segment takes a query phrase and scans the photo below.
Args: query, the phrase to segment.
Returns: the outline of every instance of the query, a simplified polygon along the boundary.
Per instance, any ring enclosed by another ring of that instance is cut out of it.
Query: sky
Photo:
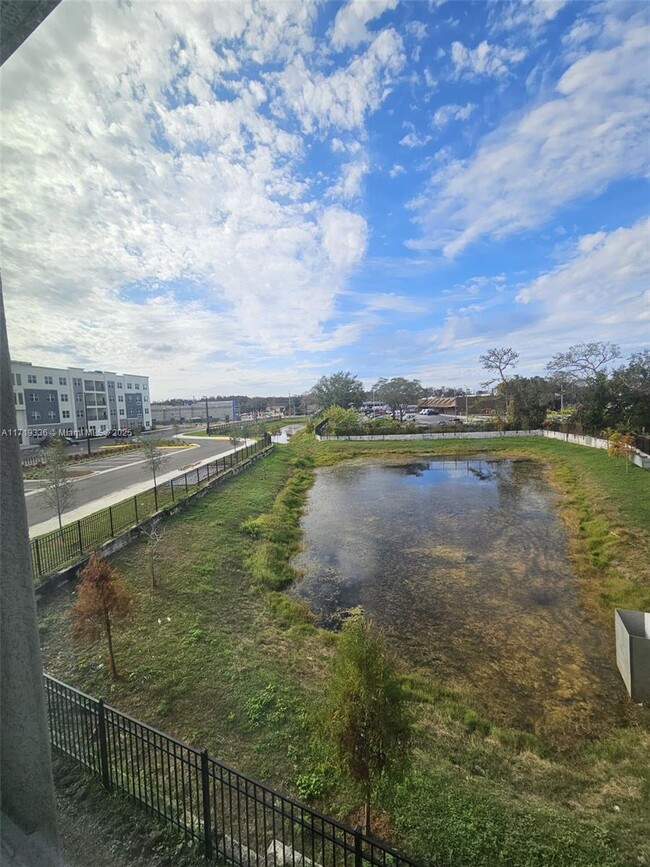
[[[650,7],[647,3],[540,0],[485,2],[357,0],[341,3],[300,0],[214,0],[210,2],[63,2],[2,68],[2,272],[11,357],[41,365],[74,366],[150,375],[152,399],[218,394],[296,394],[307,390],[323,375],[348,369],[369,387],[380,377],[418,378],[426,386],[478,387],[487,377],[478,357],[491,347],[511,346],[520,353],[517,374],[540,376],[552,355],[582,341],[613,341],[626,356],[650,344],[649,92],[650,78]]]

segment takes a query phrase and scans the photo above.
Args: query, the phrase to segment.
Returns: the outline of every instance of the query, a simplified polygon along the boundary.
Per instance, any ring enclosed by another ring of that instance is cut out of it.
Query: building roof
[[[432,408],[443,409],[456,408],[457,402],[457,397],[449,397],[445,398],[438,397],[434,398],[427,398],[420,401],[418,405],[422,408]]]

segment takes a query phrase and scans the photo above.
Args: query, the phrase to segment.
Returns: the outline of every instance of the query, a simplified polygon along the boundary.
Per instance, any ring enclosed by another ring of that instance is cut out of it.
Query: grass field
[[[115,630],[114,641],[120,680],[111,683],[102,646],[74,646],[68,635],[71,590],[40,606],[39,617],[46,671],[210,753],[339,817],[350,817],[359,802],[335,770],[318,734],[319,698],[336,637],[311,625],[309,613],[278,590],[293,578],[287,558],[300,546],[299,517],[314,466],[370,455],[445,454],[523,455],[546,462],[551,483],[561,492],[561,514],[569,529],[571,556],[585,607],[611,631],[613,606],[650,608],[649,548],[650,473],[608,459],[604,452],[540,439],[398,443],[317,443],[312,436],[301,434],[166,524],[157,567],[158,589],[150,590],[145,545],[136,542],[112,561],[136,597],[131,620]],[[418,726],[412,767],[403,781],[381,796],[389,840],[427,863],[524,867],[543,865],[650,865],[647,824],[650,796],[648,709],[632,707],[621,725],[566,755],[530,732],[499,728],[469,696],[404,672]]]

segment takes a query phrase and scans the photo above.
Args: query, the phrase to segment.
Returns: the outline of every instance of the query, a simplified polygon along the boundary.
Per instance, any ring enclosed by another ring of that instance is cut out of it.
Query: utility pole
[[[206,432],[209,437],[210,434],[210,422],[209,417],[208,398],[206,394],[205,398],[206,416]]]
[[[469,388],[465,387],[465,394],[466,414],[466,421],[468,417],[468,389]]]

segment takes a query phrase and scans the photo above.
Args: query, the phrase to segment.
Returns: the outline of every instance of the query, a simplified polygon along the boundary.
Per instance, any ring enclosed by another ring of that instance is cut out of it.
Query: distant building
[[[85,436],[87,432],[94,436],[106,435],[111,429],[128,428],[132,430],[137,428],[146,429],[151,427],[151,413],[148,377],[134,374],[117,374],[106,371],[86,371],[81,368],[59,368],[35,366],[28,362],[12,361],[11,365],[14,400],[21,445],[36,444],[45,437],[60,434],[74,437]]]
[[[158,424],[168,424],[201,421],[206,422],[206,401],[199,399],[176,404],[166,403],[156,403],[151,405],[151,418]],[[207,411],[210,421],[219,421],[223,422],[239,420],[238,400],[227,401],[207,400]]]

